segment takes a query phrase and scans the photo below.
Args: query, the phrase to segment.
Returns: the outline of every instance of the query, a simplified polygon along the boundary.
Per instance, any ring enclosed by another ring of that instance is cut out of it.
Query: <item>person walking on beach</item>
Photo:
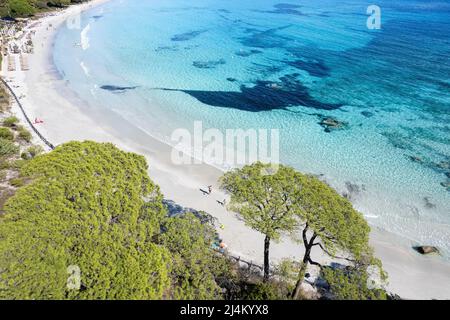
[[[44,123],[44,121],[38,118],[35,118],[34,122],[32,123],[35,124],[40,124]]]
[[[219,252],[224,253],[226,252],[228,246],[222,241],[219,246]]]

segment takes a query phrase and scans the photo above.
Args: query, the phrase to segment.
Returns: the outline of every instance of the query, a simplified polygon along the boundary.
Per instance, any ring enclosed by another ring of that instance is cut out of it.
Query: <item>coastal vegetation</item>
[[[36,155],[16,165],[19,175],[9,181],[17,189],[2,207],[3,213],[0,219],[0,298],[5,299],[290,299],[296,276],[282,264],[268,274],[265,267],[263,277],[248,268],[244,268],[224,254],[213,249],[218,239],[214,225],[201,217],[207,213],[186,213],[174,216],[169,215],[159,188],[148,176],[148,167],[144,156],[122,151],[111,144],[86,141],[65,143],[47,154],[38,155],[41,151],[29,147],[23,151]],[[226,174],[221,183],[232,193],[232,206],[256,228],[267,233],[270,239],[279,239],[284,230],[293,233],[306,204],[296,198],[308,189],[307,177],[288,167],[281,166],[275,174],[268,174],[263,170],[267,166],[257,163]],[[335,275],[322,269],[336,297],[345,298],[371,299],[386,297],[374,294],[363,281],[369,277],[358,264]],[[274,224],[263,229],[263,222],[271,213],[277,215]],[[255,196],[250,198],[252,204],[246,204],[246,195],[252,186]],[[357,252],[366,253],[365,244],[359,243]],[[257,201],[263,201],[265,209],[258,209]],[[354,278],[349,270],[358,270]],[[295,298],[305,298],[302,294]]]
[[[240,215],[248,226],[260,232],[265,235],[264,248],[264,278],[266,282],[269,277],[269,249],[271,240],[278,240],[282,232],[290,232],[295,239],[296,232],[300,230],[304,254],[298,272],[297,282],[291,295],[293,299],[299,299],[308,265],[313,265],[323,269],[322,265],[312,259],[312,252],[314,248],[318,248],[328,256],[345,261],[351,268],[357,270],[352,274],[365,276],[352,277],[351,283],[356,279],[367,280],[367,268],[375,266],[381,283],[388,277],[382,269],[380,260],[376,259],[369,244],[369,236],[370,228],[361,214],[354,209],[351,203],[326,184],[313,176],[303,174],[289,167],[281,165],[275,166],[258,162],[229,172],[222,177],[221,185],[231,196],[231,202],[229,208]],[[341,258],[336,256],[337,252],[342,254]],[[339,279],[344,276],[339,272]],[[361,283],[357,285],[366,286]],[[325,274],[330,275],[330,271]]]
[[[8,110],[9,108],[9,96],[6,91],[2,84],[1,86],[0,84],[0,112],[4,112]],[[2,54],[0,54],[0,64],[2,61]]]
[[[45,150],[39,145],[33,144],[32,135],[26,128],[19,124],[19,119],[13,115],[10,110],[10,99],[8,94],[3,85],[4,84],[0,84],[0,171],[0,214],[3,213],[3,205],[16,191],[22,184],[23,180],[18,178],[20,168],[22,164],[22,159],[31,159]]]
[[[216,298],[220,292],[214,278],[215,273],[207,271],[218,266],[214,254],[205,252],[211,235],[189,215],[181,219],[168,217],[158,188],[147,175],[147,165],[144,157],[121,151],[112,145],[89,142],[72,142],[59,147],[50,153],[37,157],[21,166],[20,175],[26,182],[4,206],[4,215],[0,224],[0,297],[10,299],[141,299],[185,298],[196,299]],[[77,291],[67,285],[71,270],[78,268],[82,275]]]
[[[47,1],[37,0],[6,0],[0,4],[0,17],[7,17],[12,18],[27,17],[39,12],[43,11],[48,10],[53,7],[57,7],[60,8],[71,4],[85,2],[89,0],[51,0]]]
[[[232,171],[228,172],[222,177],[221,186],[226,191],[231,194],[231,202],[229,208],[233,211],[238,213],[244,220],[247,225],[265,235],[264,246],[264,278],[266,282],[269,277],[269,256],[270,242],[273,240],[279,240],[282,232],[294,231],[295,225],[295,213],[299,209],[292,200],[291,195],[296,192],[297,187],[302,187],[296,182],[296,177],[292,169],[284,166],[279,167],[275,174],[270,174],[266,171],[272,168],[257,162],[256,164]]]

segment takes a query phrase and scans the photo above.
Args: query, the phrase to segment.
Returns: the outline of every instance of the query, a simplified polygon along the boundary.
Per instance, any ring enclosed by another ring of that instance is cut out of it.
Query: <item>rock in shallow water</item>
[[[421,163],[423,163],[424,162],[422,158],[418,156],[409,156],[409,159],[414,162]]]
[[[450,190],[450,180],[443,182],[441,182],[441,186],[442,186],[448,190],[449,192]]]
[[[441,163],[436,164],[437,167],[441,169],[450,169],[450,162],[444,161],[439,162]]]
[[[346,123],[338,120],[334,118],[330,117],[322,117],[320,122],[319,123],[321,126],[325,128],[325,132],[331,132],[332,130],[343,129],[346,125]]]
[[[439,250],[436,247],[432,246],[417,246],[413,248],[418,252],[424,255],[434,253],[439,254]]]
[[[107,85],[103,85],[99,87],[101,88],[101,89],[113,92],[124,92],[129,90],[133,90],[139,87],[135,86],[125,86]]]
[[[371,112],[367,111],[362,111],[361,114],[366,117],[369,118],[375,115]]]
[[[202,69],[212,69],[220,65],[222,65],[226,63],[227,62],[223,59],[219,59],[221,60],[213,61],[194,61],[193,64],[194,67]]]

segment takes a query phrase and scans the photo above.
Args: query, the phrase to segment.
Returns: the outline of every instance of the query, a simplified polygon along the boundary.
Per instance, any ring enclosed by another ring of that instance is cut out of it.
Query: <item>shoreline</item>
[[[63,80],[58,78],[52,59],[51,50],[58,27],[73,15],[102,4],[110,0],[95,0],[89,3],[80,4],[38,19],[39,25],[35,27],[35,53],[29,56],[30,71],[7,72],[3,67],[2,74],[12,87],[18,97],[25,96],[20,99],[31,120],[36,117],[44,119],[45,123],[36,128],[54,145],[73,140],[93,140],[101,142],[111,142],[125,150],[140,153],[146,156],[150,167],[149,174],[153,181],[159,185],[166,199],[172,200],[183,206],[205,211],[215,217],[226,227],[218,232],[233,254],[258,263],[262,261],[263,236],[247,227],[233,215],[215,202],[227,198],[222,192],[218,192],[217,179],[223,172],[206,164],[197,165],[177,166],[171,163],[170,158],[171,147],[143,132],[116,114],[97,108],[93,109],[87,105],[69,89]],[[371,243],[389,275],[388,290],[399,295],[403,298],[422,299],[450,299],[450,289],[444,285],[450,282],[450,264],[440,257],[422,256],[412,250],[410,241],[372,227]],[[300,247],[291,241],[272,244],[271,259],[274,262],[284,257],[299,257],[302,251]],[[213,184],[213,196],[204,196],[198,189]],[[25,123],[24,119],[17,105],[13,104],[12,111]]]

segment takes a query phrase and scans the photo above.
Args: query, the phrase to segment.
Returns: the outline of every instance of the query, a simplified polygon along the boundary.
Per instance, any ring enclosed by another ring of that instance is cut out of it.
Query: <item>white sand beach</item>
[[[30,119],[41,118],[45,123],[36,125],[41,134],[55,145],[74,140],[90,140],[111,142],[123,149],[146,155],[150,167],[149,172],[151,177],[160,187],[166,198],[186,207],[205,211],[217,218],[224,228],[217,229],[232,254],[261,264],[263,256],[263,236],[247,227],[232,213],[216,202],[224,200],[227,196],[218,190],[217,180],[223,172],[206,164],[196,165],[174,165],[170,159],[171,147],[147,135],[117,115],[100,108],[91,108],[72,92],[60,78],[52,62],[52,48],[56,29],[69,18],[106,0],[97,0],[88,3],[75,6],[39,19],[38,23],[30,23],[30,30],[34,30],[34,53],[27,55],[28,71],[8,71],[6,58],[3,62],[2,75],[19,97]],[[375,229],[372,233],[372,243],[389,276],[389,284],[388,289],[404,298],[417,299],[450,299],[450,263],[437,256],[422,256],[412,250],[409,241]],[[279,243],[273,243],[271,249],[271,258],[274,263],[284,257],[301,257],[301,247],[288,239],[284,239]],[[209,185],[213,185],[213,192],[208,197],[199,190]],[[25,123],[23,115],[17,105],[13,103],[13,112]],[[39,139],[35,136],[35,142],[39,144]],[[320,261],[325,258],[317,257]]]

